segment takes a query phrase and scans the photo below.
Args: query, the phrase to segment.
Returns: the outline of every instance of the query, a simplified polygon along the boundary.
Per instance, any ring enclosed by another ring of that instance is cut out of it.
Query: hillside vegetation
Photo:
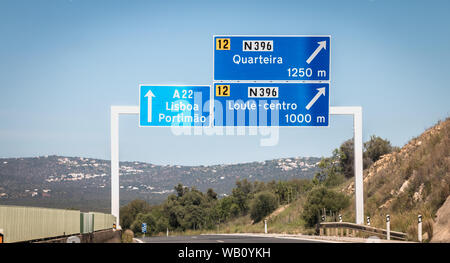
[[[411,141],[399,150],[383,156],[368,169],[364,173],[365,212],[366,216],[370,216],[375,226],[384,227],[386,214],[390,214],[392,229],[407,232],[413,240],[417,235],[417,217],[420,213],[424,218],[424,229],[427,233],[427,239],[431,238],[436,213],[450,194],[450,118],[439,123]],[[349,182],[343,190],[348,196],[354,192],[354,182]],[[345,213],[352,218],[353,205]]]
[[[266,183],[259,181],[238,180],[230,195],[221,198],[211,189],[204,193],[192,187],[191,188],[178,184],[174,189],[176,193],[169,196],[165,202],[157,206],[150,206],[143,201],[136,200],[121,209],[121,225],[125,228],[129,228],[139,233],[141,224],[145,221],[150,227],[151,233],[156,234],[168,229],[176,232],[205,231],[238,232],[252,231],[257,232],[262,231],[264,218],[268,220],[271,231],[296,232],[312,231],[320,219],[322,213],[335,215],[349,206],[349,197],[339,191],[339,186],[348,178],[352,176],[353,163],[350,156],[353,151],[352,145],[347,140],[340,148],[335,150],[332,157],[322,159],[318,165],[320,172],[316,173],[313,179],[298,179],[286,181],[273,181]],[[366,145],[365,156],[368,161],[376,160],[385,152],[393,151],[389,142],[373,135]]]
[[[236,182],[236,186],[232,191],[231,195],[218,199],[218,195],[211,188],[204,193],[194,188],[189,188],[179,184],[174,188],[177,194],[171,194],[161,205],[151,206],[143,200],[135,200],[120,209],[121,216],[120,220],[122,228],[129,228],[135,232],[140,232],[142,223],[148,223],[149,233],[156,234],[167,230],[179,232],[193,230],[199,230],[204,231],[213,230],[236,220],[244,222],[248,219],[251,224],[256,224],[269,215],[281,205],[289,204],[310,190],[313,186],[311,180],[301,179],[296,179],[289,181],[251,182],[245,179]]]
[[[269,183],[242,181],[238,181],[230,196],[219,199],[211,188],[205,195],[194,188],[188,189],[179,185],[175,189],[178,195],[172,195],[161,205],[138,211],[126,220],[127,209],[132,209],[132,204],[124,207],[123,224],[138,232],[140,224],[148,217],[166,218],[168,221],[161,223],[165,228],[159,228],[156,222],[153,235],[168,228],[182,234],[191,234],[201,232],[222,232],[226,233],[249,232],[264,232],[264,219],[268,220],[268,231],[274,233],[296,233],[313,234],[317,233],[316,225],[324,214],[327,221],[336,221],[339,214],[343,214],[343,221],[355,222],[354,208],[353,147],[352,140],[347,140],[330,157],[322,158],[318,165],[319,170],[311,180],[273,181]],[[385,228],[385,215],[390,214],[392,231],[407,232],[410,240],[417,240],[417,218],[419,214],[423,216],[423,225],[424,241],[430,241],[436,233],[436,241],[449,240],[450,220],[446,217],[450,212],[450,199],[443,205],[450,194],[450,176],[449,172],[450,160],[450,118],[430,128],[418,137],[413,139],[401,148],[393,147],[388,140],[373,135],[364,145],[364,190],[365,216],[371,216],[371,226]]]

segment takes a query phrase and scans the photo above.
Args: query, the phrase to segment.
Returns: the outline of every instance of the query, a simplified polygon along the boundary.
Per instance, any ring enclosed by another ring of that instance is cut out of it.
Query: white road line
[[[135,238],[132,239],[137,243],[144,243],[142,240]]]
[[[223,240],[217,240],[217,242],[221,243],[225,243],[224,242]]]
[[[245,234],[236,233],[234,234],[200,234],[203,235],[221,235],[230,236],[251,237],[260,237],[269,238],[267,237],[282,239],[290,239],[301,240],[318,242],[329,243],[344,243],[351,242],[353,241],[341,240],[343,241],[335,240],[329,240],[318,238],[311,238],[300,236],[281,236],[262,234],[251,234],[253,233]],[[356,241],[357,243],[361,243],[361,241]]]
[[[300,237],[277,237],[277,236],[274,238],[283,239],[287,239],[302,240],[309,241],[328,243],[345,243],[344,241],[340,242],[339,241],[335,241],[320,239],[311,239]]]

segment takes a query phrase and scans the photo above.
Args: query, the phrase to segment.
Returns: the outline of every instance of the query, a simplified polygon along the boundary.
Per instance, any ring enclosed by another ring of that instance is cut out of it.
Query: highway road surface
[[[326,243],[330,242],[328,241],[310,239],[306,238],[301,238],[269,236],[255,235],[222,235],[218,234],[216,235],[206,235],[184,236],[155,237],[136,238],[138,243]]]

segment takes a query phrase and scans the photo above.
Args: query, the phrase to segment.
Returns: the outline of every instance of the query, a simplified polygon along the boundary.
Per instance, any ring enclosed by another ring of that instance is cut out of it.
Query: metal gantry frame
[[[139,106],[111,106],[111,132],[111,184],[111,214],[116,217],[116,225],[120,230],[120,212],[119,191],[120,187],[119,180],[119,115],[134,115],[139,114]]]
[[[354,151],[355,195],[356,219],[356,224],[364,224],[363,182],[363,153],[362,130],[362,107],[358,106],[351,106],[347,107],[330,107],[330,115],[353,115],[354,145]],[[111,106],[111,131],[111,197],[111,214],[116,217],[116,225],[120,228],[120,211],[119,192],[120,188],[119,179],[119,119],[120,115],[139,115],[139,106]]]
[[[353,106],[349,107],[330,107],[330,115],[353,115],[353,130],[354,134],[353,138],[354,146],[354,176],[355,196],[356,224],[364,224],[364,213],[363,190],[363,150],[362,127],[362,107],[358,106]]]

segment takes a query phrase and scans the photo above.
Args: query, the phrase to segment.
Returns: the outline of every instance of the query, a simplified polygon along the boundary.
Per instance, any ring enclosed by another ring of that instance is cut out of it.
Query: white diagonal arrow
[[[312,61],[318,54],[322,49],[325,49],[326,51],[326,41],[321,41],[316,43],[320,44],[319,45],[316,49],[306,61],[309,65]]]
[[[151,92],[153,91],[149,90],[144,97],[147,97],[148,101],[148,122],[152,122],[152,98],[156,96]]]
[[[309,110],[319,98],[321,95],[325,96],[325,87],[321,88],[316,89],[319,91],[314,97],[308,104],[306,107],[307,110]]]

